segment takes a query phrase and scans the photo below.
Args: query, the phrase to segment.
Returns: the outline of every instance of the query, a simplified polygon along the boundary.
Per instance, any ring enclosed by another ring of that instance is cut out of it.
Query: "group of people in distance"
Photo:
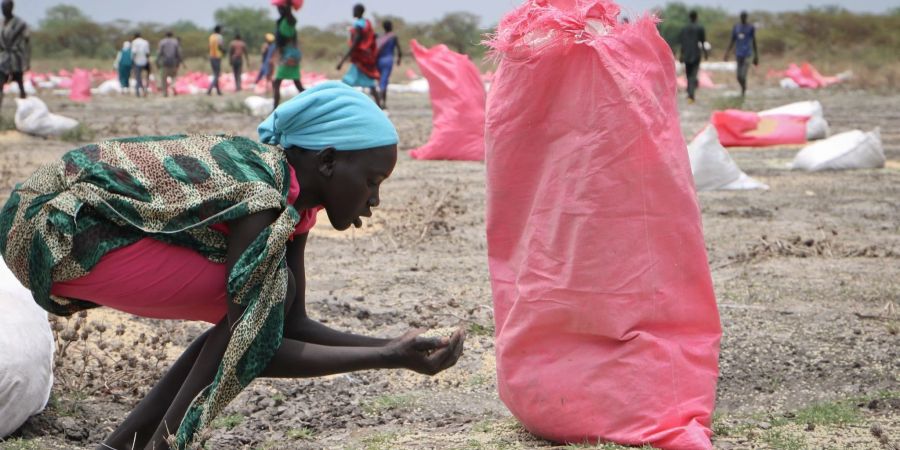
[[[378,36],[371,21],[363,17],[365,10],[364,5],[358,4],[353,7],[354,20],[350,32],[350,44],[348,50],[336,67],[339,71],[348,60],[353,64],[342,80],[349,85],[369,89],[375,102],[382,108],[386,107],[387,88],[393,66],[402,62],[402,51],[390,20],[383,21],[384,34]],[[297,3],[281,2],[277,4],[278,16],[273,33],[267,33],[261,51],[261,63],[255,84],[265,78],[272,89],[275,107],[281,102],[281,86],[284,81],[292,81],[299,92],[303,91],[300,68],[302,59],[297,30],[297,19],[293,11],[299,8]],[[231,67],[237,92],[241,90],[242,74],[245,67],[250,70],[247,47],[239,32],[234,34],[234,38],[225,48],[222,25],[217,25],[209,37],[209,57],[212,79],[206,95],[212,95],[213,91],[221,95],[219,80],[222,69],[222,59],[227,57]],[[149,85],[150,61],[150,44],[137,32],[132,41],[125,42],[117,55],[115,65],[122,88],[127,90],[132,74],[135,81],[135,94],[147,96],[143,75],[147,74]],[[169,96],[169,79],[174,79],[184,62],[180,40],[169,31],[159,44],[156,64],[160,71],[161,85],[164,95]]]
[[[687,94],[689,103],[693,103],[695,99],[695,93],[698,86],[698,75],[702,56],[704,60],[708,59],[708,43],[704,27],[698,23],[698,12],[690,11],[689,16],[690,22],[681,31],[679,42],[680,46],[679,59],[684,65],[687,82]],[[736,74],[741,90],[741,97],[745,96],[747,88],[747,77],[751,61],[755,67],[759,62],[755,27],[748,22],[748,12],[740,12],[740,23],[734,25],[732,30],[730,43],[723,57],[726,62],[734,48],[737,63]]]

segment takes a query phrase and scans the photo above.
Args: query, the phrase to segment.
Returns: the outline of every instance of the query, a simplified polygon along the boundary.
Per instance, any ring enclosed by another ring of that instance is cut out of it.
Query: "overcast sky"
[[[269,7],[270,2],[266,0],[16,0],[15,13],[35,26],[49,7],[62,3],[74,4],[99,23],[123,18],[135,22],[173,23],[178,20],[187,19],[204,26],[212,26],[214,9],[228,5]],[[362,0],[369,11],[400,16],[410,21],[429,21],[452,11],[466,11],[481,15],[484,26],[496,23],[504,13],[517,5],[520,0]],[[900,4],[897,0],[727,0],[689,0],[684,3],[712,6],[720,6],[736,13],[742,9],[779,11],[804,9],[808,6],[839,5],[854,11],[880,13]],[[350,19],[352,6],[360,0],[306,0],[305,5],[298,16],[301,24],[325,25]],[[622,0],[618,2],[631,15],[665,3],[667,0]]]

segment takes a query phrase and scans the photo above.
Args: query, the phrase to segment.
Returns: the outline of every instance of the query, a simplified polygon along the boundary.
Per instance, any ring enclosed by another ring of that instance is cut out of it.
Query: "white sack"
[[[60,135],[78,126],[78,122],[76,120],[50,113],[45,103],[36,97],[32,96],[25,99],[16,98],[17,108],[15,116],[15,124],[17,129],[24,133],[43,137]]]
[[[0,258],[0,342],[0,438],[7,436],[20,427],[29,417],[42,411],[48,401],[53,381],[53,362],[54,342],[46,312],[35,303],[30,291],[22,286]]]
[[[760,183],[742,172],[719,141],[715,127],[709,125],[688,145],[688,150],[691,167],[696,187],[698,191],[716,190],[720,189],[729,190],[768,189],[767,185]]]
[[[860,130],[855,130],[838,134],[826,139],[804,147],[796,156],[792,164],[792,169],[796,169],[808,171],[865,169],[884,167],[886,161],[880,137],[880,132],[877,128],[871,132],[864,132]]]

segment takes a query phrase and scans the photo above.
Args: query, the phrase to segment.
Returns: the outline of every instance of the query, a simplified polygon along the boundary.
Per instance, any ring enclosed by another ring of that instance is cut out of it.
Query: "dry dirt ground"
[[[709,256],[724,329],[717,411],[714,422],[716,448],[751,449],[894,449],[900,446],[900,150],[900,96],[836,89],[815,92],[760,89],[752,91],[744,109],[759,110],[802,99],[821,99],[834,132],[880,126],[889,162],[886,169],[811,174],[790,172],[786,167],[798,148],[736,149],[731,153],[745,172],[772,187],[770,191],[700,193]],[[308,304],[313,316],[341,329],[392,337],[411,327],[448,328],[464,321],[469,330],[466,352],[456,367],[432,379],[404,372],[365,372],[319,379],[288,381],[257,380],[226,410],[209,435],[206,448],[247,449],[353,448],[358,449],[516,449],[554,446],[526,433],[504,408],[496,393],[492,339],[493,328],[484,229],[484,166],[478,163],[412,161],[405,151],[425,143],[431,129],[428,96],[405,94],[391,97],[391,116],[400,130],[403,151],[394,176],[383,186],[382,205],[363,229],[338,233],[321,224],[312,232],[308,248]],[[79,353],[70,349],[57,372],[58,381],[47,411],[33,418],[0,449],[92,449],[118,424],[162,370],[205,325],[194,323],[164,323],[96,309],[87,316],[83,330],[100,323],[107,325],[106,339],[125,346],[86,376],[78,371]],[[252,136],[259,120],[242,112],[240,96],[196,97],[139,99],[106,97],[81,105],[47,95],[51,110],[81,120],[87,127],[64,140],[34,138],[6,130],[0,137],[0,200],[5,200],[11,185],[41,165],[86,141],[126,135],[224,132]],[[697,105],[681,104],[683,132],[689,137],[697,133],[713,108],[729,104],[734,91],[702,91]],[[14,112],[8,96],[2,112],[8,123]],[[123,336],[112,335],[118,323],[129,327]]]

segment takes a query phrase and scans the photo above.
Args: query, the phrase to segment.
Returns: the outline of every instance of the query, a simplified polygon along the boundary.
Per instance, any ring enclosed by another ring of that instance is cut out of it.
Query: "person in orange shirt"
[[[222,95],[219,85],[219,78],[221,71],[221,60],[225,51],[223,38],[221,34],[222,28],[220,25],[215,25],[214,32],[209,37],[209,56],[213,75],[213,79],[206,94],[210,96],[214,87],[218,95]]]

